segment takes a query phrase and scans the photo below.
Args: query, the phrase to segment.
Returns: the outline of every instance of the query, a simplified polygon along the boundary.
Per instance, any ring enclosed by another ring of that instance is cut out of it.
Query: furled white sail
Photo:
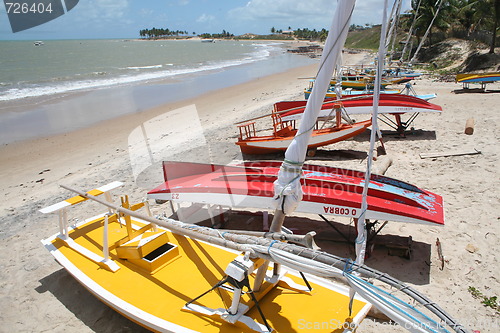
[[[302,170],[302,165],[305,160],[308,144],[328,88],[333,74],[333,70],[341,54],[347,35],[351,16],[354,9],[355,0],[339,0],[333,20],[323,51],[320,62],[319,68],[313,88],[301,120],[298,132],[286,151],[284,160],[277,179],[274,184],[276,210],[286,215],[293,212],[302,198],[302,191],[300,183],[300,178]]]

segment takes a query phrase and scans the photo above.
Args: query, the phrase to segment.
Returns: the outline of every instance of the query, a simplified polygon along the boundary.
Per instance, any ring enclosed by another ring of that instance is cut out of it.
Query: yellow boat
[[[469,89],[469,83],[476,83],[481,84],[481,89],[486,89],[486,84],[500,81],[500,72],[487,72],[485,73],[465,73],[456,75],[456,81],[463,84],[464,89]]]
[[[59,233],[41,241],[59,263],[85,287],[102,301],[131,320],[153,331],[170,332],[302,332],[313,330],[317,332],[350,332],[356,329],[372,306],[360,297],[356,297],[349,314],[349,288],[331,281],[308,275],[307,280],[297,272],[286,271],[283,265],[278,273],[264,265],[264,259],[250,257],[248,251],[244,253],[170,231],[163,227],[161,221],[140,213],[139,208],[149,212],[147,203],[131,205],[127,197],[122,197],[120,206],[74,225],[69,225],[68,208],[86,201],[91,196],[104,195],[110,201],[110,191],[123,184],[115,182],[42,209],[42,213],[59,213]],[[265,278],[261,283],[256,272],[259,267],[264,267]],[[191,229],[200,227],[188,225]]]
[[[341,86],[345,89],[349,88],[357,90],[373,89],[374,84],[374,80],[371,78],[364,78],[366,79],[353,80],[349,79],[341,81]],[[382,81],[380,85],[383,89],[384,88],[394,82]],[[335,80],[331,80],[330,85],[334,86],[338,82]]]
[[[456,82],[463,82],[467,83],[476,82],[480,83],[482,82],[486,82],[488,83],[498,81],[500,80],[500,72],[488,72],[486,73],[473,73],[457,74],[456,77]]]

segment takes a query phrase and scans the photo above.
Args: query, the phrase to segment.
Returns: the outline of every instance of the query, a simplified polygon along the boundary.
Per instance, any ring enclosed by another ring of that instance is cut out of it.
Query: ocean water
[[[144,110],[163,104],[182,100],[296,67],[311,64],[318,61],[303,56],[287,53],[282,44],[272,42],[232,41],[218,41],[214,43],[203,43],[198,40],[165,41],[103,40],[67,40],[63,41],[45,41],[43,46],[35,46],[31,41],[0,41],[0,145],[13,142],[67,132],[92,125],[101,121]]]
[[[5,101],[63,93],[95,88],[107,87],[155,80],[187,74],[197,73],[251,63],[265,59],[280,50],[276,43],[256,43],[245,41],[221,41],[214,43],[204,43],[192,40],[166,41],[88,40],[64,40],[62,41],[45,41],[43,46],[35,46],[31,41],[0,41],[0,101]]]

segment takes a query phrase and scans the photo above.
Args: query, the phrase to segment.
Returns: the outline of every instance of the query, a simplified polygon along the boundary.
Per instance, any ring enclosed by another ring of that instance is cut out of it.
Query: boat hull
[[[277,178],[281,162],[255,161],[226,166],[209,164],[180,162],[164,162],[163,166],[165,183],[148,192],[148,197],[152,199],[219,205],[240,209],[254,208],[273,211],[274,182]],[[297,212],[358,218],[361,213],[360,209],[361,205],[365,174],[362,172],[331,167],[305,164],[303,168],[302,187],[304,195],[296,210]],[[424,190],[410,184],[388,177],[373,175],[370,182],[368,193],[368,210],[366,214],[367,219],[434,225],[444,225],[443,201],[441,196]]]
[[[423,99],[414,96],[399,94],[380,94],[378,114],[399,114],[421,112],[441,112],[442,108],[438,105],[429,102]],[[343,107],[349,115],[358,114],[371,114],[373,109],[373,95],[367,94],[358,96],[351,98],[344,98],[339,101],[335,100],[325,102],[322,106],[319,117],[325,117],[329,115],[335,103],[341,102]],[[280,112],[280,115],[283,121],[289,121],[299,119],[304,111],[307,101],[285,101],[276,103],[274,107],[276,112]],[[287,109],[291,111],[286,112]]]
[[[72,242],[96,255],[102,254],[103,242],[103,214],[82,222],[70,230],[66,241],[58,234],[41,241],[59,263],[80,283],[103,302],[133,321],[151,330],[161,332],[254,332],[244,326],[237,326],[224,321],[219,317],[207,316],[183,309],[186,303],[208,290],[224,277],[225,267],[240,253],[200,241],[173,234],[159,227],[169,237],[169,242],[178,246],[178,254],[154,272],[149,272],[127,260],[118,258],[117,247],[111,249],[110,258],[119,268],[115,271],[110,271],[78,252],[67,244]],[[260,299],[259,303],[269,323],[277,332],[298,331],[307,322],[333,322],[318,332],[329,332],[344,324],[344,319],[349,318],[348,307],[349,300],[347,288],[315,277],[308,278],[314,289],[314,294],[291,291],[279,285],[270,290]],[[197,305],[209,307],[225,307],[221,297],[227,302],[233,296],[229,290],[219,288],[219,290],[211,292],[196,302]],[[354,305],[353,322],[359,324],[371,306],[358,297]],[[126,235],[126,230],[119,222],[109,224],[109,240],[111,245]],[[256,307],[252,307],[246,315],[258,321],[261,319]],[[303,283],[296,273],[286,273],[289,278],[298,283]],[[134,218],[132,222],[136,229],[147,224],[143,221]],[[297,307],[297,303],[306,307]]]
[[[282,151],[286,151],[295,136],[297,130],[290,130],[286,136],[270,136],[252,137],[244,139],[240,139],[235,143],[239,146],[242,153],[251,155],[273,153]],[[371,124],[371,120],[361,122],[351,125],[343,124],[339,127],[322,129],[313,131],[311,138],[309,142],[308,149],[312,149],[342,141],[348,139],[361,133],[367,129]]]
[[[500,72],[495,72],[491,73],[485,73],[463,74],[457,74],[456,76],[456,80],[457,82],[466,83],[489,83],[493,82],[500,81]]]

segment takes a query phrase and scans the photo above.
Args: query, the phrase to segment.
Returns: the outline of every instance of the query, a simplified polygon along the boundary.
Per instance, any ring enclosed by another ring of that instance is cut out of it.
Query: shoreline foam
[[[72,92],[54,94],[47,97],[35,97],[0,103],[0,145],[48,135],[68,132],[80,128],[90,126],[101,121],[132,113],[140,112],[160,105],[194,97],[212,91],[225,88],[274,73],[277,73],[306,64],[314,63],[310,59],[296,55],[280,54],[261,59],[253,58],[245,62],[232,62],[221,67],[217,65],[206,67],[202,72],[191,72],[179,73],[170,77],[164,77],[150,81],[144,81],[113,87],[105,87]],[[36,118],[36,127],[31,126]]]
[[[254,63],[276,55],[282,50],[282,46],[288,43],[277,43],[273,41],[245,41],[240,44],[236,41],[230,41],[232,45],[230,49],[235,54],[229,58],[224,47],[220,50],[222,59],[213,58],[218,46],[212,47],[211,60],[195,59],[186,60],[174,58],[170,53],[165,54],[160,52],[154,59],[146,60],[140,58],[119,63],[114,66],[105,61],[87,66],[78,67],[77,63],[73,64],[80,71],[68,70],[62,64],[60,70],[57,63],[44,64],[47,68],[43,70],[37,67],[25,69],[22,65],[18,70],[15,63],[6,63],[9,67],[3,75],[5,81],[0,83],[0,101],[14,101],[25,98],[45,96],[80,91],[86,91],[99,88],[120,86],[137,83],[156,82],[166,79],[184,75],[224,69],[236,66]],[[78,40],[73,41],[58,41],[58,43],[73,43],[66,46],[68,50],[55,45],[44,46],[43,52],[32,53],[32,57],[49,57],[52,47],[56,50],[69,52],[70,55],[77,51],[93,51],[84,48],[81,50],[74,45]],[[162,49],[168,50],[178,47],[179,43],[175,41],[163,41],[172,44]],[[52,57],[57,57],[57,61],[63,61],[68,58],[53,53]],[[239,51],[240,45],[245,46],[245,49],[253,48],[250,52]],[[129,52],[142,56],[136,48]],[[16,77],[16,70],[24,71],[19,79],[19,73]],[[112,40],[109,42],[122,42],[119,40]],[[123,48],[127,43],[119,43]],[[36,66],[44,66],[43,61]],[[22,49],[24,53],[30,49]],[[188,52],[181,48],[181,52]],[[90,61],[86,55],[86,62]],[[92,42],[101,42],[99,39]],[[86,44],[90,41],[81,41]],[[32,63],[35,58],[29,59]],[[5,56],[13,56],[11,53]],[[152,51],[159,49],[155,47]]]

